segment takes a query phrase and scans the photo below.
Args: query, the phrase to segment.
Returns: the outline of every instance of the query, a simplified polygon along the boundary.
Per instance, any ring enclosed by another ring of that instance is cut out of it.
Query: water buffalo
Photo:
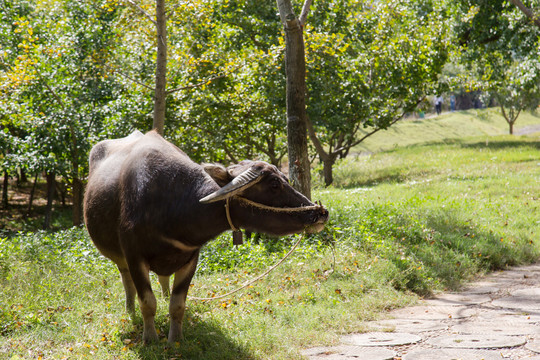
[[[143,339],[146,343],[158,339],[154,323],[156,304],[149,277],[149,270],[157,274],[165,294],[169,294],[169,276],[175,274],[170,301],[170,328],[168,340],[174,342],[180,339],[187,292],[196,269],[200,248],[207,242],[226,230],[243,228],[250,231],[279,235],[285,235],[304,231],[315,232],[322,230],[328,218],[328,211],[321,205],[316,205],[290,186],[286,177],[274,166],[262,161],[243,161],[227,168],[214,164],[199,165],[192,161],[185,153],[153,131],[146,134],[137,131],[122,139],[102,141],[93,147],[90,154],[90,173],[84,201],[84,218],[90,237],[100,252],[116,264],[120,272],[126,295],[126,308],[131,313],[135,312],[134,295],[138,296],[144,324]]]

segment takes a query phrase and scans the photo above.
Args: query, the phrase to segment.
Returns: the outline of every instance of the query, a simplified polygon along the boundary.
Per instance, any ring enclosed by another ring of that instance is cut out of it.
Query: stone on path
[[[496,293],[499,291],[499,287],[495,286],[497,285],[492,282],[486,281],[480,281],[469,284],[467,287],[462,293],[463,294],[491,294]]]
[[[511,336],[494,334],[488,335],[477,334],[465,335],[451,334],[433,338],[427,340],[427,343],[442,348],[457,348],[480,349],[484,349],[507,348],[519,346],[526,344],[527,341],[525,337],[517,336]]]
[[[536,340],[532,341],[529,341],[526,345],[526,347],[527,349],[536,353],[540,353],[540,340]]]
[[[492,309],[483,309],[479,312],[477,317],[479,320],[496,321],[502,321],[519,322],[528,324],[533,323],[540,323],[540,313],[536,312],[519,311],[519,309],[514,310],[510,310],[500,309],[490,308]]]
[[[365,324],[372,332],[342,336],[340,346],[314,348],[301,352],[308,360],[348,360],[352,359],[367,360],[493,360],[497,359],[516,360],[540,360],[540,262],[532,265],[513,268],[491,274],[470,285],[463,292],[441,294],[432,299],[420,301],[420,305],[392,311],[388,313],[389,319],[374,321]]]
[[[477,309],[464,306],[414,306],[393,311],[392,315],[397,318],[419,319],[428,320],[435,320],[454,319],[470,317],[478,313]]]
[[[492,304],[493,306],[505,308],[525,310],[540,310],[540,288],[529,288],[525,289],[515,290],[510,293],[510,296],[506,296],[493,301]]]
[[[449,330],[452,332],[462,334],[481,334],[490,335],[494,334],[513,335],[525,335],[540,334],[540,326],[533,323],[528,323],[524,321],[513,321],[505,319],[501,319],[497,320],[480,320],[463,322],[458,324],[452,325]]]
[[[391,331],[402,332],[417,333],[429,331],[434,331],[447,329],[448,325],[443,322],[439,320],[405,319],[393,319],[383,320],[372,322],[368,324],[369,328],[373,331]]]
[[[425,300],[422,302],[429,306],[448,306],[471,305],[475,305],[489,302],[493,299],[487,294],[461,294],[449,293],[447,294],[442,294],[432,299]]]
[[[405,333],[383,332],[371,332],[369,333],[355,334],[344,336],[342,340],[344,343],[359,346],[389,346],[406,345],[410,344],[415,343],[421,340],[421,337],[415,334]]]
[[[408,353],[401,359],[406,360],[454,360],[458,359],[461,360],[499,360],[506,359],[501,355],[500,351],[490,350],[458,349],[423,349],[419,350],[415,350]]]
[[[346,345],[337,346],[329,348],[327,347],[321,347],[313,348],[302,351],[302,355],[312,360],[344,360],[351,359],[374,360],[393,360],[395,353],[390,350],[382,348],[352,346]]]

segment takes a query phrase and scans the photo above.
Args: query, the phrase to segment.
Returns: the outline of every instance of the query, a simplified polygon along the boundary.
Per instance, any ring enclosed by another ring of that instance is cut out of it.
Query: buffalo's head
[[[329,216],[328,211],[320,204],[315,204],[291,186],[286,176],[274,166],[262,161],[244,161],[226,168],[220,165],[203,165],[206,171],[222,187],[217,191],[201,199],[200,203],[209,203],[224,200],[228,200],[235,205],[231,208],[232,221],[241,222],[235,225],[253,231],[258,231],[278,235],[283,235],[305,231],[312,233],[321,231]]]

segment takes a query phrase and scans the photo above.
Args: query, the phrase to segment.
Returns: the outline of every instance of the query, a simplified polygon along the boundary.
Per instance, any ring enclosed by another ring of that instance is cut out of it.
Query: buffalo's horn
[[[221,200],[228,198],[253,185],[260,180],[261,172],[252,168],[248,169],[237,176],[230,182],[215,192],[208,195],[200,200],[201,203],[209,203]]]

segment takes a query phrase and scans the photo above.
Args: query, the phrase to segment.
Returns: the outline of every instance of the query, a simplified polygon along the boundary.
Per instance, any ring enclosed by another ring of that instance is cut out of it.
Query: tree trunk
[[[299,20],[293,12],[290,0],[277,0],[281,20],[284,25],[286,50],[285,52],[286,84],[287,130],[289,165],[289,176],[293,186],[307,197],[311,199],[311,179],[307,140],[307,128],[305,70],[305,65],[303,31],[303,27]]]
[[[167,36],[166,21],[165,0],[156,0],[156,18],[157,40],[157,53],[156,68],[155,83],[154,106],[153,128],[157,130],[159,134],[163,135],[164,131],[165,114],[166,106],[166,84],[167,62]]]
[[[336,158],[334,157],[327,157],[323,162],[323,174],[324,176],[325,186],[330,186],[333,182],[333,166],[335,163]]]
[[[38,172],[36,172],[32,188],[30,192],[29,198],[29,202],[26,214],[25,213],[25,217],[27,217],[31,216],[33,201],[36,187],[38,178]]]
[[[8,196],[9,177],[7,171],[4,171],[4,175],[2,193],[2,207],[5,209],[7,209],[9,205]]]
[[[46,230],[50,228],[51,219],[52,215],[52,207],[55,194],[56,187],[55,182],[55,173],[51,171],[52,172],[47,172],[46,176],[47,186],[47,202],[44,221],[43,225],[43,229]]]
[[[72,180],[73,182],[73,199],[72,220],[74,226],[80,226],[82,222],[82,196],[83,188],[81,180],[76,177]]]
[[[513,136],[514,126],[514,125],[521,111],[522,110],[516,111],[518,112],[515,111],[511,108],[508,114],[500,100],[498,100],[499,102],[501,111],[503,116],[509,125],[509,134]]]
[[[21,186],[20,185],[28,182],[28,177],[27,179],[26,173],[24,169],[20,168],[17,173],[17,186]]]

